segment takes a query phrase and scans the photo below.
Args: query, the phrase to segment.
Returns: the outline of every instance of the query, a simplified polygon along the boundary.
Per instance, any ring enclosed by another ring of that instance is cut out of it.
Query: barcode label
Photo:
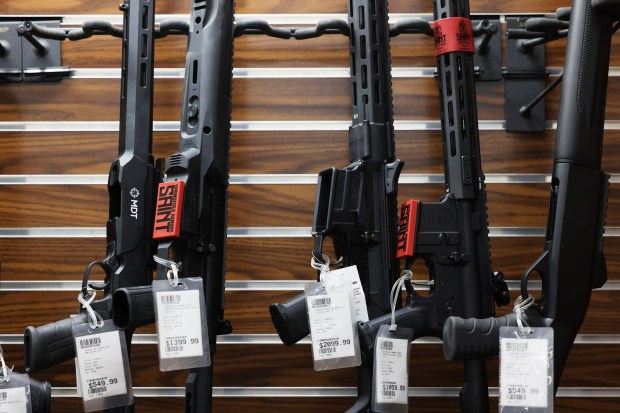
[[[391,390],[383,390],[383,396],[388,397],[394,397],[396,396],[396,392]]]
[[[507,397],[508,399],[513,400],[521,400],[521,401],[526,399],[526,395],[524,394],[508,394]]]
[[[182,352],[183,350],[183,346],[166,346],[165,348],[165,352],[167,353],[174,352]]]
[[[335,352],[336,350],[336,349],[331,347],[327,347],[325,348],[320,348],[319,351],[320,354],[330,354]]]
[[[88,390],[88,394],[90,395],[94,395],[102,393],[107,391],[107,387],[106,386],[102,386],[102,387],[93,388],[89,388]]]
[[[161,300],[162,304],[179,304],[181,300],[181,296],[179,294],[175,294],[173,295],[163,295],[161,296]]]
[[[393,342],[391,341],[381,341],[381,349],[384,350],[389,350],[389,351],[393,350]]]
[[[100,345],[101,341],[100,337],[96,337],[92,338],[80,339],[80,347],[83,349],[91,347]]]
[[[331,298],[316,298],[318,299],[314,299],[313,302],[312,307],[315,308],[323,307],[327,307],[331,306]]]
[[[0,393],[0,401],[5,401],[7,398],[7,392],[5,391],[1,392]]]
[[[527,351],[528,349],[528,343],[525,341],[519,341],[517,342],[507,342],[506,345],[506,349],[509,351]]]

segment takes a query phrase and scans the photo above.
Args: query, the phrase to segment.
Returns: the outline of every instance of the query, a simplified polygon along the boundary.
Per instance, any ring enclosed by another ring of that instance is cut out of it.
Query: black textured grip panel
[[[71,359],[75,357],[75,348],[73,338],[72,329],[73,325],[83,324],[88,322],[88,316],[85,312],[79,315],[36,328],[31,326],[27,327],[24,336],[24,351],[26,371],[30,374]]]
[[[577,95],[578,110],[582,113],[585,109],[586,115],[587,126],[591,125],[592,107],[595,77],[596,65],[597,46],[598,42],[599,30],[594,26],[592,5],[590,0],[587,3],[585,24],[583,38],[583,46],[581,54],[579,80]]]
[[[280,338],[285,345],[293,345],[305,337],[310,333],[307,313],[306,294],[301,294],[282,304],[276,303],[270,305],[269,309],[273,323]]]
[[[42,382],[30,378],[30,385],[32,413],[49,413],[51,409],[51,387],[50,383],[46,381]]]
[[[115,291],[113,295],[112,307],[114,310],[113,320],[118,328],[132,331],[139,327],[155,323],[153,294],[151,285],[138,287],[122,288]]]
[[[468,359],[480,359],[499,354],[499,327],[510,325],[511,318],[516,326],[516,317],[512,314],[504,317],[481,319],[463,319],[459,317],[449,317],[444,324],[443,333],[443,346],[445,358],[450,361]]]

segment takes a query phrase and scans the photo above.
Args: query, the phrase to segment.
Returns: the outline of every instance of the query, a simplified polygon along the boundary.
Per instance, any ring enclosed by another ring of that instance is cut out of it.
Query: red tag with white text
[[[170,182],[160,183],[158,187],[153,239],[174,238],[180,236],[180,228],[184,189],[184,181],[172,181]]]
[[[410,200],[402,204],[401,209],[401,214],[399,224],[396,259],[400,259],[414,256],[415,238],[417,223],[419,201],[415,200]]]
[[[435,43],[435,55],[437,56],[451,52],[464,52],[475,53],[474,40],[471,20],[459,17],[439,19],[433,23],[433,27]]]

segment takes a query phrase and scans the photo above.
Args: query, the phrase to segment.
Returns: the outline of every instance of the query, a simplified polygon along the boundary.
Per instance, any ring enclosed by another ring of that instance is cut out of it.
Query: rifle
[[[434,10],[436,21],[433,25],[437,55],[438,83],[441,109],[444,156],[445,194],[439,202],[408,201],[402,208],[398,244],[398,257],[407,259],[405,269],[411,269],[415,260],[423,260],[428,269],[429,281],[420,283],[430,289],[428,296],[419,295],[414,286],[417,282],[407,282],[407,304],[395,312],[398,326],[414,329],[414,339],[425,336],[442,337],[444,323],[449,316],[481,317],[474,314],[492,316],[495,310],[494,300],[497,305],[506,304],[509,299],[507,286],[501,273],[494,273],[491,269],[486,206],[486,189],[481,164],[473,63],[473,41],[468,0],[457,0],[451,2],[435,1]],[[464,362],[464,385],[460,393],[462,412],[481,412],[489,410],[485,359],[475,359]],[[381,325],[390,324],[390,315],[386,314],[359,325],[361,348],[368,358],[373,358],[375,340]],[[450,48],[450,41],[458,43],[459,48]],[[448,24],[456,25],[453,30]]]
[[[7,367],[2,356],[2,348],[0,345],[0,361],[2,365],[0,369],[0,393],[1,395],[6,388],[5,383],[19,383],[20,386],[29,386],[29,392],[28,396],[30,400],[30,406],[33,413],[49,413],[51,409],[51,387],[50,383],[46,381],[42,382],[34,379],[27,375],[19,374],[15,372]],[[5,400],[7,396],[5,392],[0,398],[0,400]],[[4,381],[8,376],[8,381]]]
[[[106,229],[106,258],[89,264],[84,274],[82,294],[88,296],[87,285],[96,290],[103,290],[104,296],[90,305],[104,319],[111,319],[115,311],[112,304],[112,294],[120,288],[148,284],[152,281],[152,253],[153,249],[151,225],[153,221],[156,185],[159,180],[159,168],[155,168],[152,152],[153,85],[154,71],[153,47],[154,11],[154,0],[125,0],[120,8],[124,13],[120,114],[119,156],[111,165],[108,181],[109,203],[109,218]],[[82,307],[80,315],[40,327],[27,327],[24,337],[26,371],[32,373],[76,357],[71,326],[88,322],[88,315]],[[88,283],[90,272],[95,265],[99,265],[106,274],[104,283]],[[125,330],[125,337],[129,348],[133,330]]]
[[[526,311],[526,321],[533,327],[551,326],[554,330],[554,385],[556,391],[573,342],[587,312],[592,289],[599,288],[606,282],[607,274],[603,245],[604,222],[606,213],[609,178],[601,169],[606,92],[609,66],[611,36],[618,26],[611,28],[618,13],[608,1],[575,0],[570,14],[570,21],[552,175],[549,213],[543,254],[524,272],[521,281],[521,294],[524,299],[529,297],[528,278],[537,272],[542,281],[542,291],[534,306]],[[444,354],[448,360],[476,358],[499,354],[499,326],[517,326],[516,316],[511,314],[500,318],[476,319],[449,318],[444,327]]]
[[[403,162],[395,158],[387,2],[379,0],[356,0],[349,2],[348,25],[350,29],[350,54],[352,97],[352,125],[349,129],[349,157],[351,164],[342,169],[330,168],[319,173],[312,232],[315,242],[313,252],[314,259],[323,263],[323,242],[329,236],[332,240],[336,257],[342,257],[341,267],[356,265],[365,294],[369,317],[377,317],[390,311],[389,290],[399,276],[400,268],[395,253],[398,226],[397,209],[397,185]],[[272,320],[282,341],[289,346],[309,334],[305,293],[281,304],[276,303],[269,306]],[[369,372],[370,368],[366,362],[358,369],[358,392],[367,396],[362,404],[369,405],[372,377]],[[295,38],[304,38],[305,32],[294,32]]]
[[[167,224],[175,221],[180,223],[178,234],[167,233],[159,242],[157,257],[179,263],[179,278],[198,277],[203,278],[210,349],[212,360],[216,344],[216,335],[229,334],[232,330],[231,323],[223,318],[226,245],[231,102],[234,8],[232,0],[210,1],[207,7],[202,3],[192,3],[184,92],[179,151],[169,158],[164,183],[159,186],[159,199],[168,196],[165,183],[184,182],[183,199],[178,198],[176,216],[167,213],[157,214],[154,229],[160,233],[159,227],[171,228]],[[112,302],[115,308],[114,321],[121,328],[132,329],[155,322],[152,286],[117,289]],[[213,366],[190,370],[186,384],[186,412],[211,412]],[[157,279],[166,280],[166,267],[159,265]]]

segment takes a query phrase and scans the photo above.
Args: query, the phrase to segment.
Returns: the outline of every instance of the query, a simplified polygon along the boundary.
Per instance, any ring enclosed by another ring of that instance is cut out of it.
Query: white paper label
[[[548,386],[547,377],[548,341],[544,339],[523,339],[501,338],[500,383],[501,406],[547,407],[547,392]]]
[[[407,353],[409,344],[407,340],[401,339],[393,339],[385,337],[378,337],[377,340],[375,354],[376,359],[375,364],[376,368],[375,373],[377,376],[375,382],[376,401],[380,403],[408,404],[408,364]]]
[[[369,320],[364,292],[356,266],[352,266],[328,272],[331,275],[339,278],[339,284],[329,291],[334,292],[348,292],[354,311],[354,317],[356,322],[360,321],[365,322]]]
[[[203,356],[202,333],[201,329],[202,323],[200,309],[200,295],[198,290],[188,290],[184,291],[168,291],[156,293],[157,304],[159,352],[161,359]]]
[[[84,401],[125,394],[127,390],[121,348],[121,338],[118,330],[104,333],[75,337],[76,353],[78,361],[79,376],[81,383]]]
[[[26,391],[25,387],[18,387],[14,388],[0,389],[0,413],[27,413],[27,407],[28,399],[27,401]]]
[[[353,326],[350,302],[348,293],[327,293],[329,294],[310,296],[306,297],[312,341],[314,360],[321,360],[355,356],[355,352]]]

